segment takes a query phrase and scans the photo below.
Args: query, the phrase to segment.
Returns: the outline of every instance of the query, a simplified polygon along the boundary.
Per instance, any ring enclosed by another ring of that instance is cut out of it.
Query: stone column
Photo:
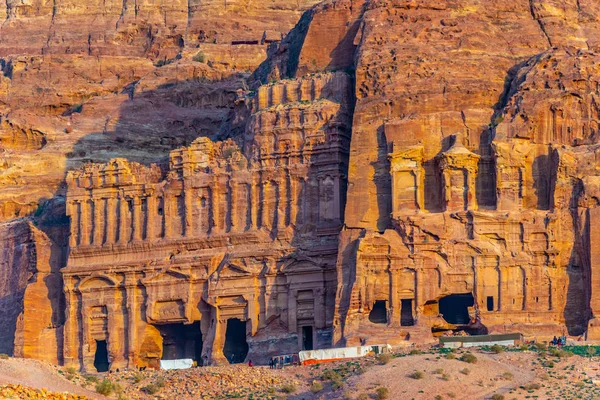
[[[184,223],[184,227],[183,231],[185,237],[193,237],[195,232],[194,226],[193,213],[193,206],[194,190],[186,185],[184,185],[184,206],[185,210]]]
[[[119,206],[120,210],[119,217],[119,244],[126,245],[129,241],[129,234],[128,223],[129,207],[127,199],[124,196],[119,198]]]
[[[271,189],[272,191],[271,185],[269,181],[263,181],[261,187],[262,185],[262,198],[260,202],[261,216],[261,228],[265,228],[270,229],[272,228],[271,223],[271,211],[269,206],[271,198]]]
[[[80,202],[81,217],[80,220],[80,245],[86,246],[90,244],[89,215],[90,211],[89,208],[89,204],[87,200],[84,200]]]
[[[228,206],[230,218],[230,232],[239,232],[243,224],[239,219],[239,214],[237,208],[238,203],[237,198],[239,192],[236,181],[231,180],[229,181],[230,195],[230,202]]]
[[[151,240],[155,239],[156,235],[155,225],[156,221],[157,209],[156,198],[152,195],[147,197],[147,224],[146,239]]]
[[[79,331],[78,327],[77,310],[77,296],[69,286],[70,284],[70,279],[65,279],[65,321],[63,339],[63,353],[65,366],[71,366],[79,369],[78,353],[76,335]]]
[[[80,229],[79,207],[79,203],[74,201],[68,202],[68,214],[71,220],[70,229],[69,245],[71,249],[75,248],[77,246]]]
[[[401,311],[401,303],[398,292],[398,287],[399,271],[395,269],[391,269],[390,272],[391,285],[390,302],[391,317],[389,322],[387,323],[393,326],[397,326],[400,325]]]
[[[325,288],[318,288],[314,290],[314,320],[316,329],[322,329],[326,327],[325,314]]]
[[[260,198],[261,188],[259,183],[257,179],[253,178],[252,184],[250,188],[251,193],[250,198],[251,196],[251,204],[249,205],[251,208],[251,228],[249,228],[254,230],[258,228],[258,224],[260,212]]]
[[[116,241],[116,233],[119,228],[117,225],[117,203],[118,201],[115,197],[111,197],[106,200],[107,212],[106,227],[107,231],[106,240],[107,244],[114,244]]]
[[[290,290],[288,296],[288,332],[291,334],[297,333],[297,298],[298,290]]]
[[[297,221],[298,209],[300,206],[300,202],[298,198],[298,182],[296,177],[292,176],[290,178],[290,223],[295,226],[298,226]]]
[[[137,360],[137,334],[136,330],[137,322],[136,315],[137,317],[136,290],[136,278],[135,273],[126,275],[127,315],[127,326],[125,330],[127,333],[127,357],[130,368],[134,367]]]
[[[211,201],[212,221],[209,222],[212,228],[210,229],[211,233],[221,233],[221,226],[220,204],[221,198],[220,185],[218,179],[215,179],[212,187],[211,194],[212,192]]]
[[[94,235],[93,239],[93,243],[96,247],[102,245],[104,234],[104,199],[101,198],[93,200],[94,207],[93,226]]]
[[[143,225],[142,212],[141,200],[139,196],[135,196],[133,199],[133,216],[132,214],[133,222],[133,241],[140,241],[142,238]]]
[[[258,313],[259,307],[257,307],[258,303],[255,295],[251,295],[246,297],[247,298],[248,316],[251,326],[251,333],[253,337],[257,333],[258,327],[259,318]]]
[[[175,199],[172,193],[165,192],[163,197],[164,207],[163,211],[164,217],[164,223],[165,227],[164,230],[164,234],[165,238],[173,238],[173,228],[172,219],[174,214],[173,211],[173,204]],[[177,211],[175,210],[175,216]]]

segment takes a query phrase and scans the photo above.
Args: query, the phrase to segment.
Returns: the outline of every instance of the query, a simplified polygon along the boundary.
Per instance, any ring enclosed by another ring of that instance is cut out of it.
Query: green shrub
[[[104,380],[96,384],[96,392],[103,395],[107,396],[113,393],[114,389],[115,389],[114,386],[110,380],[106,379],[104,379]]]
[[[528,384],[530,385],[525,386],[525,390],[528,391],[532,391],[540,389],[540,384],[534,383],[532,384]]]
[[[504,352],[504,350],[503,346],[497,345],[499,344],[495,344],[491,347],[491,351],[496,354],[498,354]]]
[[[447,359],[456,359],[456,355],[452,353],[448,353],[446,356]]]
[[[317,393],[323,390],[323,386],[320,382],[316,381],[315,380],[312,384],[310,389],[312,393]]]
[[[490,398],[493,400],[504,400],[504,396],[500,394],[495,394]]]
[[[296,392],[296,387],[295,385],[290,383],[291,384],[286,384],[282,385],[280,389],[283,393],[287,393],[290,394]]]
[[[409,354],[412,355],[420,355],[424,353],[420,350],[418,349],[414,349],[412,350],[411,350]]]
[[[331,369],[328,369],[324,371],[322,375],[322,380],[330,380],[332,381],[341,380],[341,376],[335,371]]]
[[[157,378],[155,383],[157,387],[161,388],[165,387],[165,379],[162,377],[158,377],[160,378]]]
[[[441,368],[439,368],[435,370],[431,373],[436,374],[443,374],[444,372],[445,371]]]
[[[1,355],[0,353],[0,360],[5,360],[9,359],[9,356],[6,354],[2,353]]]
[[[502,378],[506,380],[512,380],[514,377],[512,373],[510,372],[505,372],[502,374]]]
[[[391,354],[389,353],[384,353],[377,356],[377,360],[378,360],[380,364],[384,365],[389,363],[392,359],[393,358]]]
[[[448,392],[450,393],[447,393],[447,396],[450,398],[456,398],[456,394],[452,392]]]
[[[85,378],[88,383],[98,383],[99,381],[99,380],[96,376],[90,375],[86,375]]]
[[[566,358],[570,357],[574,355],[572,352],[555,348],[552,348],[549,350],[549,354],[555,357],[562,358]]]
[[[136,383],[136,384],[142,381],[144,378],[143,374],[140,373],[136,373],[133,377],[134,383]]]
[[[444,373],[443,373],[441,377],[441,379],[445,381],[449,381],[450,380],[450,376],[448,374]]]
[[[150,385],[146,385],[142,390],[148,394],[152,395],[158,393],[160,389],[157,385],[153,384],[148,384]]]
[[[464,353],[460,358],[461,361],[468,363],[473,364],[477,363],[477,357],[471,353]]]
[[[362,393],[358,396],[358,400],[369,400],[369,395],[365,393]]]
[[[469,375],[470,374],[470,370],[467,368],[465,368],[459,371],[459,372],[465,375]]]
[[[197,54],[192,57],[193,61],[201,63],[205,63],[206,61],[206,57],[203,52],[198,52]]]
[[[376,389],[376,399],[381,400],[388,399],[389,397],[389,390],[385,387],[380,387]]]
[[[423,379],[424,377],[424,373],[421,371],[414,371],[413,373],[409,374],[409,377],[413,379]]]

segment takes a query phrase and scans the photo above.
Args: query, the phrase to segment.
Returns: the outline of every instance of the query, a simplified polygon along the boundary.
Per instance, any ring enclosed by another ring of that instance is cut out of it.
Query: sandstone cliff
[[[234,360],[236,351],[254,359],[310,347],[427,340],[452,329],[475,333],[516,331],[542,337],[560,332],[597,338],[598,281],[595,235],[598,214],[598,49],[600,8],[593,0],[565,1],[542,0],[494,1],[328,0],[309,9],[284,39],[269,21],[260,39],[252,39],[263,16],[299,14],[279,7],[229,2],[216,13],[187,4],[166,9],[124,4],[120,11],[98,6],[98,19],[107,23],[102,37],[88,30],[87,55],[83,33],[66,33],[61,17],[78,21],[77,7],[52,14],[46,33],[39,55],[6,59],[2,84],[6,107],[1,143],[6,144],[3,179],[4,218],[50,213],[70,217],[69,258],[61,274],[65,279],[64,362],[90,370],[101,342],[107,345],[112,365],[154,365],[176,340],[169,329],[176,325],[192,326],[197,359],[215,363]],[[7,30],[21,14],[45,21],[44,7],[7,9]],[[229,325],[240,322],[243,345],[228,354]],[[195,24],[201,10],[211,18],[202,34]],[[244,28],[227,20],[241,12],[250,15]],[[41,110],[32,120],[28,103]],[[73,52],[62,43],[72,34]],[[46,211],[39,199],[52,199]],[[71,82],[85,89],[73,92]]]

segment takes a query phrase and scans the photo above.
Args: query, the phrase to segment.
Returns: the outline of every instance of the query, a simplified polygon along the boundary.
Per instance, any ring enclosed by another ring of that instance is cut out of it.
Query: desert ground
[[[39,361],[9,358],[0,358],[0,398],[9,399],[280,399],[304,400],[319,399],[462,399],[518,399],[600,399],[600,346],[568,346],[563,349],[551,348],[540,344],[509,348],[501,347],[451,350],[434,348],[412,349],[388,355],[307,366],[294,366],[272,371],[269,367],[240,365],[196,368],[176,371],[122,371],[105,374],[81,374],[73,370],[56,367]]]

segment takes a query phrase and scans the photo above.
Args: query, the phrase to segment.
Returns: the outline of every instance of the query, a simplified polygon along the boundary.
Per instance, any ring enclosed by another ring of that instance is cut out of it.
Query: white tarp
[[[369,346],[362,346],[338,348],[316,350],[304,351],[300,351],[299,356],[300,362],[304,362],[308,360],[327,360],[349,358],[363,357],[372,352],[375,354],[391,351],[391,345],[371,345]]]
[[[181,359],[177,360],[162,360],[160,361],[160,365],[161,369],[168,370],[188,369],[193,367],[193,360],[191,359]]]

